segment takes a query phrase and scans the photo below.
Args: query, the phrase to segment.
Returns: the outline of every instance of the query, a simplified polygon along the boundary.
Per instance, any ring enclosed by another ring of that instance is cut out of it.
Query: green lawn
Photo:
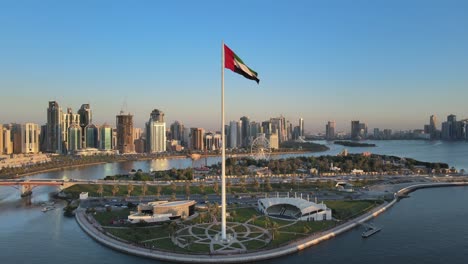
[[[112,224],[111,221],[114,220],[123,219],[127,219],[128,215],[130,214],[130,210],[128,208],[122,209],[119,208],[109,212],[105,211],[106,212],[97,212],[94,216],[95,219],[103,226],[107,226]]]
[[[364,200],[358,200],[354,201],[326,201],[324,202],[328,207],[332,209],[332,214],[334,218],[341,220],[346,220],[350,218],[353,218],[368,211],[374,207],[380,205],[384,201]]]

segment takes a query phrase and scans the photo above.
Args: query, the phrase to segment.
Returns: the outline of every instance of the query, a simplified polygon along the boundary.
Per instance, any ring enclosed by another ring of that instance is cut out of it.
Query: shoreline
[[[251,253],[228,255],[219,255],[183,254],[142,248],[112,238],[100,232],[98,227],[89,222],[88,218],[83,211],[78,211],[75,216],[77,222],[83,231],[96,241],[104,245],[121,252],[147,258],[166,261],[188,263],[240,263],[265,260],[283,256],[298,252],[326,240],[330,239],[355,227],[379,215],[389,209],[403,197],[408,194],[419,189],[426,188],[448,187],[461,186],[468,186],[468,182],[454,182],[452,183],[430,183],[416,184],[405,187],[394,193],[394,199],[379,206],[364,214],[326,231],[321,232],[312,235],[308,237],[281,247],[262,251],[256,251]]]
[[[162,159],[191,159],[185,155],[171,155],[173,156],[155,157],[145,157],[139,158],[132,160],[116,160],[109,162],[104,161],[73,165],[52,168],[35,171],[11,176],[1,175],[0,179],[4,178],[7,179],[14,179],[43,173],[63,170],[66,169],[70,169],[82,167],[98,165],[108,163],[134,162],[143,161]],[[284,152],[275,152],[270,155],[275,156],[289,154],[300,154],[313,153],[324,152],[322,151],[288,151]],[[226,154],[227,158],[234,157],[245,157],[251,155],[247,153],[240,153],[238,154]],[[221,157],[221,154],[209,154],[205,157]]]

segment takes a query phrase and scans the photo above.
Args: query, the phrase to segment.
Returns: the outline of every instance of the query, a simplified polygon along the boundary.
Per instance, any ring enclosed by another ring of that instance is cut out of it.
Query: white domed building
[[[315,221],[332,220],[332,213],[331,209],[327,207],[324,203],[318,204],[299,198],[285,198],[275,197],[273,198],[266,198],[258,200],[258,210],[266,215],[271,217],[284,219],[289,220]]]

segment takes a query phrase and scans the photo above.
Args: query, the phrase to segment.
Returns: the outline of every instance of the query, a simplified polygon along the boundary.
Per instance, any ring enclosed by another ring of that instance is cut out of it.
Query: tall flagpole
[[[225,168],[225,128],[224,105],[224,72],[225,62],[224,45],[224,41],[222,41],[222,53],[221,76],[221,111],[222,115],[221,120],[221,130],[222,152],[222,164],[221,171],[222,195],[221,199],[222,207],[222,224],[221,231],[222,241],[226,241],[226,191]]]

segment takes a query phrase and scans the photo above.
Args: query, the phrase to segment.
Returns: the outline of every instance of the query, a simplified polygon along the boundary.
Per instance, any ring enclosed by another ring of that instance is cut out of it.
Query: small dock
[[[379,232],[382,228],[374,226],[375,225],[367,224],[363,224],[366,226],[366,230],[361,234],[362,238],[367,238]]]

